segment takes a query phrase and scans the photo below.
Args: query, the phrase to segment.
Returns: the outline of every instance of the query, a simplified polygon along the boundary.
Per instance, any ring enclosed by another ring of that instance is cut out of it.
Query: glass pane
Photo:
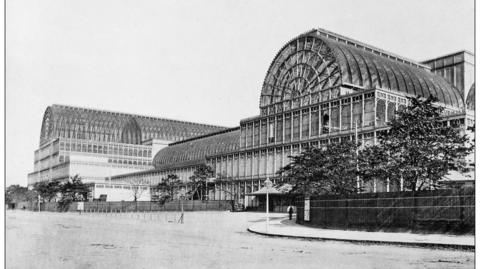
[[[283,138],[283,117],[279,117],[277,118],[276,135],[276,141],[278,142],[282,142]]]
[[[285,117],[285,141],[287,141],[287,142],[291,140],[291,118],[289,115]]]
[[[302,113],[302,138],[308,138],[309,136],[309,114],[307,110],[306,112]]]
[[[331,128],[331,132],[334,132],[339,131],[339,122],[340,118],[339,111],[339,107],[332,107],[331,110],[331,122],[330,124]]]
[[[293,116],[293,139],[295,140],[300,138],[300,114],[298,113],[294,113]]]
[[[319,133],[319,111],[317,110],[311,112],[311,135],[314,136],[318,135]]]
[[[385,125],[386,115],[386,107],[385,100],[381,99],[377,99],[376,116],[376,124],[377,126],[381,126]]]
[[[354,129],[355,127],[355,123],[357,123],[357,127],[363,126],[362,125],[362,102],[357,102],[353,103],[353,123],[352,125]]]
[[[330,116],[329,113],[328,109],[322,109],[322,114],[321,112],[322,118],[321,116],[322,131],[321,129],[322,134],[325,133],[329,133]]]
[[[363,127],[364,126],[373,126],[374,124],[375,117],[374,112],[374,100],[372,97],[371,99],[366,99],[365,101],[364,116],[365,118]]]
[[[258,146],[260,141],[260,126],[259,122],[256,122],[254,126],[254,146]]]
[[[261,128],[261,145],[265,145],[267,142],[267,126],[266,121],[262,121]]]
[[[351,103],[342,105],[342,130],[349,130],[351,127],[351,108],[350,104]]]
[[[388,121],[392,121],[390,120],[394,119],[395,115],[395,103],[391,102],[388,102],[387,113],[387,117]]]

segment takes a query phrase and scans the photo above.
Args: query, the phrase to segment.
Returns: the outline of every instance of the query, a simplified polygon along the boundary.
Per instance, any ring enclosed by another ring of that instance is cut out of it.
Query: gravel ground
[[[246,228],[256,222],[264,220],[264,214],[255,213],[205,212],[186,212],[184,225],[169,222],[179,218],[179,213],[133,214],[86,214],[10,211],[6,212],[6,268],[208,268],[338,268],[474,268],[474,252],[381,245],[367,245],[338,242],[265,237],[247,232]],[[272,217],[284,217],[284,214],[272,214]]]

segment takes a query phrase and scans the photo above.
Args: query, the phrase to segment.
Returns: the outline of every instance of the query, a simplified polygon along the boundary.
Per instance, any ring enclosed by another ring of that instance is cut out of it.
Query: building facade
[[[286,43],[274,57],[268,70],[260,94],[259,115],[241,120],[237,128],[221,129],[184,139],[178,139],[156,152],[152,152],[152,158],[145,168],[143,160],[137,159],[137,166],[140,160],[143,166],[126,173],[121,173],[111,176],[112,182],[126,182],[133,181],[152,186],[157,184],[169,174],[175,174],[184,182],[188,181],[197,167],[206,164],[212,167],[215,172],[214,188],[209,191],[208,198],[217,200],[235,199],[247,206],[259,205],[255,197],[247,195],[259,190],[267,178],[275,179],[276,172],[290,162],[289,156],[300,154],[302,150],[310,146],[319,147],[325,144],[357,139],[364,146],[376,144],[379,133],[388,129],[387,124],[394,116],[396,110],[400,110],[409,104],[407,97],[427,97],[431,95],[438,97],[438,105],[445,108],[444,115],[445,123],[458,127],[463,132],[468,133],[469,127],[473,126],[474,112],[465,104],[474,103],[474,87],[470,54],[465,52],[420,63],[323,29],[314,29],[298,36]],[[400,190],[403,186],[396,186],[385,180],[378,180],[363,186],[368,191],[378,192]],[[143,140],[129,134],[124,139]]]
[[[292,39],[277,53],[266,75],[260,97],[260,115],[241,120],[239,127],[171,144],[157,153],[153,161],[155,169],[115,176],[111,179],[118,181],[123,181],[135,178],[146,184],[156,184],[169,174],[175,174],[186,182],[199,164],[208,164],[214,169],[216,176],[215,188],[209,192],[210,199],[232,199],[236,192],[245,205],[255,205],[254,198],[245,195],[259,190],[266,178],[274,178],[276,171],[290,162],[289,156],[298,154],[307,147],[356,139],[365,146],[375,144],[379,133],[386,130],[388,121],[394,117],[395,111],[406,107],[409,97],[434,95],[439,99],[439,105],[445,107],[445,122],[467,132],[467,127],[473,126],[473,112],[464,104],[474,101],[474,93],[466,101],[465,86],[473,85],[470,54],[466,52],[419,63],[360,42],[322,29],[315,29]],[[397,190],[403,188],[382,180],[364,186],[367,190],[376,192]]]
[[[28,175],[28,186],[42,181],[57,180],[63,180],[75,175],[79,175],[85,183],[94,182],[100,183],[114,175],[151,169],[153,158],[158,151],[172,142],[224,129],[223,127],[158,118],[60,105],[52,105],[46,109],[42,125],[39,148],[34,152],[34,171]]]

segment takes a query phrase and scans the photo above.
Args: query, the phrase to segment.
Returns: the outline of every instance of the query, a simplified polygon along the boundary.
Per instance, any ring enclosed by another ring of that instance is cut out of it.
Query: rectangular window
[[[260,123],[258,120],[256,123],[255,121],[254,128],[254,146],[258,146],[260,141]]]
[[[246,172],[245,170],[246,177],[251,177],[252,173],[251,174],[252,161],[252,157],[251,153],[247,153],[246,162]]]
[[[308,138],[309,136],[309,120],[310,114],[309,116],[309,111],[308,109],[304,109],[303,111],[302,109],[302,138]]]
[[[274,151],[273,149],[269,149],[268,151],[267,166],[267,174],[272,175],[276,172],[274,170],[275,160]]]
[[[394,119],[395,118],[395,114],[396,108],[394,107],[397,105],[393,102],[388,102],[387,105],[387,120],[390,121]]]
[[[266,151],[264,150],[262,150],[260,155],[259,158],[260,158],[259,163],[259,174],[260,176],[264,176],[266,172],[265,170],[266,164]]]
[[[329,106],[328,104],[324,104],[322,105],[321,106],[321,125],[322,127],[321,132],[322,134],[329,133],[330,129],[330,121]]]
[[[345,99],[343,100],[342,101],[342,109],[341,116],[342,130],[349,130],[351,127],[351,100],[349,99]]]
[[[276,149],[275,156],[275,166],[277,171],[273,171],[276,173],[279,169],[283,167],[282,160],[283,162],[283,152],[281,147],[280,147]]]
[[[240,147],[243,148],[245,147],[246,139],[246,127],[247,126],[243,125],[241,127]]]
[[[300,137],[300,113],[301,112],[297,111],[293,113],[293,133],[293,140],[298,140]]]
[[[268,132],[268,143],[272,143],[275,142],[275,118],[271,118],[269,119]]]
[[[319,112],[318,107],[312,107],[311,112],[311,135],[313,136],[317,136],[319,133]]]
[[[258,152],[254,152],[252,162],[252,176],[254,177],[258,177],[258,170],[259,158],[259,154]]]
[[[355,123],[356,123],[358,128],[362,126],[362,104],[361,99],[354,100],[356,99],[354,97],[353,109],[352,107],[353,113],[353,120],[352,125],[354,129],[355,127]]]
[[[283,140],[283,116],[281,115],[277,117],[276,122],[277,122],[276,129],[276,141],[278,142],[282,142]]]
[[[267,142],[267,124],[266,120],[262,120],[261,123],[261,136],[260,134],[261,141],[261,145],[265,145]]]
[[[375,112],[374,104],[374,100],[373,96],[369,96],[365,95],[365,101],[364,99],[365,104],[364,111],[364,117],[365,117],[363,126],[372,126],[374,125],[375,117],[374,110]]]
[[[253,145],[252,141],[253,143],[253,123],[249,123],[248,125],[247,123],[247,135],[246,139],[247,147],[251,147]]]
[[[340,122],[340,118],[339,111],[340,113],[339,107],[339,103],[338,101],[336,102],[332,102],[331,113],[331,122],[330,124],[331,128],[331,132],[335,132],[339,131],[340,125],[339,127]]]
[[[386,119],[386,101],[383,99],[381,99],[377,98],[376,111],[376,126],[381,126],[385,125]]]
[[[286,114],[285,117],[285,142],[289,142],[291,139],[291,116],[290,114]]]
[[[240,154],[239,159],[239,177],[241,178],[245,177],[245,156],[244,154]]]
[[[454,69],[455,71],[455,80],[456,80],[454,85],[459,89],[463,89],[465,88],[464,83],[464,66],[460,64],[461,65],[456,65]]]
[[[239,159],[238,155],[235,155],[233,161],[232,166],[233,164],[233,177],[237,178],[238,176],[238,172],[239,164],[238,166]]]

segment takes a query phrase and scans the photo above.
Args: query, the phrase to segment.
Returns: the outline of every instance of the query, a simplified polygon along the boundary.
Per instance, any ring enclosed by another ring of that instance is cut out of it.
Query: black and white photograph
[[[313,268],[318,269],[475,268],[475,178],[475,40],[476,4],[474,0],[316,0],[97,0],[4,0],[4,267],[11,269],[104,269],[108,268],[143,269],[268,269]]]

